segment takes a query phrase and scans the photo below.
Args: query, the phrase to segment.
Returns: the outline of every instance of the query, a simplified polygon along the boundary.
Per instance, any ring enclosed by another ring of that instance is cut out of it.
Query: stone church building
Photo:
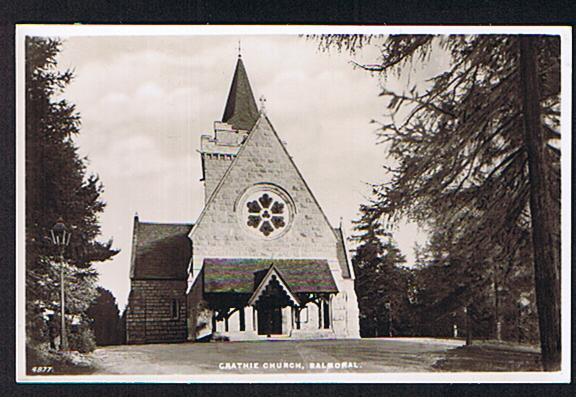
[[[200,149],[205,193],[203,210],[194,224],[169,224],[142,222],[135,216],[130,276],[131,288],[126,314],[127,343],[152,343],[223,338],[230,340],[255,340],[273,337],[290,339],[337,338],[359,338],[359,318],[353,271],[342,230],[331,225],[264,111],[258,110],[242,59],[239,55],[222,120],[214,123],[214,134],[202,136]]]

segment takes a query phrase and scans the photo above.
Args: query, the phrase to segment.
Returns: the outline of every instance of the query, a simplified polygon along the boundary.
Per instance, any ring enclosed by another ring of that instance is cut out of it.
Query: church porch
[[[335,338],[333,327],[332,298],[337,294],[336,286],[329,271],[327,263],[322,260],[263,260],[248,259],[238,260],[206,259],[204,263],[202,281],[204,288],[203,298],[205,306],[203,329],[196,333],[196,340],[209,336],[226,340],[308,339]],[[301,273],[303,268],[308,273]],[[321,289],[315,291],[309,289]]]
[[[336,337],[333,328],[328,295],[327,300],[322,302],[326,307],[319,306],[313,301],[299,307],[287,305],[283,307],[270,304],[264,305],[239,307],[234,309],[230,309],[227,314],[220,309],[210,310],[210,329],[203,330],[202,336],[211,335],[216,338],[233,341],[270,340],[317,339],[331,339]]]

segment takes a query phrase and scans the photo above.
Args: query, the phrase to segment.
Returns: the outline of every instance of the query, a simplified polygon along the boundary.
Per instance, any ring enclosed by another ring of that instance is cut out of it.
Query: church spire
[[[251,130],[258,118],[258,111],[256,103],[240,53],[239,55],[229,93],[222,121],[231,125],[236,129]]]

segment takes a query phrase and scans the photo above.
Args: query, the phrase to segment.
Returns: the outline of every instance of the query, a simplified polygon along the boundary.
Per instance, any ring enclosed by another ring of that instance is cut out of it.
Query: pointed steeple
[[[243,62],[240,54],[239,55],[228,97],[222,121],[231,125],[236,129],[240,129],[249,131],[254,125],[258,118],[259,113]]]

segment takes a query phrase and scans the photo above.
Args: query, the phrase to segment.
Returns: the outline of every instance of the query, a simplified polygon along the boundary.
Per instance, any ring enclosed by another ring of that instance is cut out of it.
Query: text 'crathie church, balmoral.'
[[[305,339],[359,338],[359,316],[354,284],[354,276],[342,229],[332,227],[263,110],[258,110],[242,59],[239,55],[222,121],[214,123],[214,134],[201,137],[201,152],[205,199],[205,206],[195,224],[169,224],[142,222],[135,216],[130,273],[131,287],[126,314],[126,338],[128,344],[172,342],[218,339],[239,340],[256,340],[270,338]]]

